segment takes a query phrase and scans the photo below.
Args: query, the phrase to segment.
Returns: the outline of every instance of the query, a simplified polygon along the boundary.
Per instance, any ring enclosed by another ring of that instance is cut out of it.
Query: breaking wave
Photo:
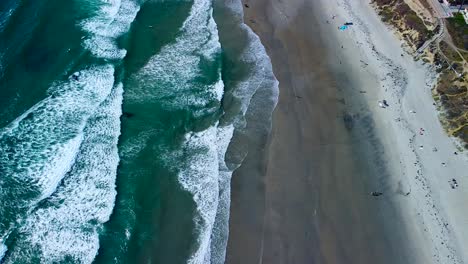
[[[18,232],[18,237],[5,263],[26,263],[31,259],[38,258],[42,261],[53,262],[70,261],[78,263],[91,263],[97,253],[99,246],[98,231],[109,218],[113,207],[116,193],[115,188],[115,181],[119,159],[117,152],[117,143],[120,132],[120,121],[122,97],[122,85],[118,85],[100,105],[89,119],[83,131],[83,139],[79,148],[76,159],[72,167],[56,190],[53,195],[44,200],[40,204],[24,221]]]
[[[93,53],[96,57],[108,59],[124,59],[127,50],[117,47],[116,39],[128,31],[140,8],[138,4],[131,0],[100,0],[95,3],[97,10],[96,15],[91,18],[84,20],[81,24],[83,30],[89,33],[89,37],[84,40],[84,46]]]
[[[269,103],[277,98],[277,84],[272,79],[271,64],[257,36],[240,21],[239,26],[249,34],[249,43],[242,54],[242,60],[255,66],[249,77],[239,82],[231,94],[241,102],[238,116],[227,121],[219,118],[224,115],[222,102],[225,90],[222,76],[221,49],[217,25],[213,17],[213,4],[211,0],[194,0],[189,13],[175,38],[153,55],[143,67],[124,81],[120,79],[124,66],[122,62],[128,52],[119,43],[119,39],[128,32],[144,1],[124,0],[73,0],[81,6],[92,9],[92,15],[75,23],[85,34],[80,44],[103,65],[76,67],[81,69],[64,80],[53,82],[46,97],[0,131],[0,175],[8,175],[0,178],[0,263],[53,262],[92,263],[99,250],[99,236],[113,209],[116,197],[116,178],[119,159],[117,144],[120,134],[120,117],[122,113],[123,87],[120,81],[126,84],[126,99],[133,106],[143,104],[157,105],[158,111],[181,118],[183,138],[171,138],[170,144],[177,144],[165,155],[158,153],[172,172],[177,172],[178,188],[190,193],[196,208],[193,220],[196,230],[196,243],[192,246],[188,263],[224,263],[227,242],[230,196],[230,181],[233,168],[226,164],[226,152],[235,132],[245,129],[246,117],[253,106],[261,108],[252,99],[265,84],[273,86],[271,98],[266,99]],[[131,163],[162,130],[152,127],[125,139],[120,150],[123,164]],[[133,229],[125,229],[125,239],[131,240]]]
[[[3,241],[16,223],[21,222],[24,215],[32,210],[38,203],[52,194],[75,162],[81,144],[83,140],[83,131],[88,120],[102,102],[107,98],[113,85],[113,79],[114,70],[112,66],[106,65],[80,71],[80,81],[71,80],[58,82],[52,87],[50,96],[41,101],[0,131],[0,174],[9,176],[0,178],[0,200],[3,201],[0,210],[0,237]],[[9,197],[16,197],[14,200]]]

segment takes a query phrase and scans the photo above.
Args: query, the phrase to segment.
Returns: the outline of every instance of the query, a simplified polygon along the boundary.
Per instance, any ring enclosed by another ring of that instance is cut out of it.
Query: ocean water
[[[242,7],[240,1],[180,0],[3,0],[0,4],[0,263],[224,263],[228,234],[231,173],[242,164],[247,152],[246,135],[262,135],[270,126],[271,113],[277,100],[277,82],[272,72],[270,61],[258,38],[242,21]]]

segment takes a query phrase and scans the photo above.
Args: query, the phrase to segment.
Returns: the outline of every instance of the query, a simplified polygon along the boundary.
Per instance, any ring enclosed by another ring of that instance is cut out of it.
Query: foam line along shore
[[[96,259],[98,263],[117,258],[124,262],[136,257],[142,261],[153,260],[174,263],[223,263],[228,233],[227,226],[229,215],[230,177],[232,172],[243,160],[245,140],[241,137],[247,130],[246,116],[253,113],[265,115],[267,123],[276,100],[275,81],[267,55],[258,56],[257,52],[264,52],[258,42],[239,20],[239,2],[232,8],[219,1],[215,2],[198,0],[188,5],[179,5],[178,10],[183,16],[176,21],[163,15],[155,20],[155,16],[145,16],[145,10],[175,8],[173,3],[150,3],[142,6],[141,17],[137,17],[131,36],[139,42],[130,43],[130,55],[140,49],[141,42],[137,36],[140,30],[143,39],[147,38],[152,28],[170,21],[176,30],[174,41],[155,42],[152,50],[137,60],[129,56],[126,65],[130,71],[125,82],[123,130],[120,155],[122,159],[120,175],[122,189],[113,218],[108,225],[109,229],[104,236],[103,249]],[[234,44],[225,39],[233,28],[245,36],[245,41]],[[270,127],[262,119],[253,121],[249,124],[254,127],[257,121],[259,126]],[[267,95],[260,98],[252,99],[255,93]],[[146,241],[148,236],[154,237],[153,241]],[[126,193],[129,186],[136,188]],[[120,250],[110,251],[105,249],[115,248]],[[227,17],[219,14],[226,11]],[[136,197],[135,193],[144,194]]]
[[[66,39],[57,51],[56,57],[49,53],[57,42],[52,35],[44,34],[50,9],[66,7],[58,4],[49,6],[25,2],[9,9],[9,19],[5,21],[2,34],[21,43],[14,54],[9,45],[2,45],[8,55],[2,80],[7,89],[16,88],[16,104],[11,104],[4,113],[6,118],[28,105],[27,94],[21,94],[24,84],[16,77],[21,74],[31,77],[39,76],[35,84],[24,89],[40,90],[47,82],[48,88],[30,99],[44,98],[1,129],[1,166],[3,176],[0,191],[3,203],[1,209],[2,220],[1,227],[3,247],[2,257],[5,263],[52,260],[57,261],[92,262],[99,246],[98,233],[111,214],[115,197],[115,179],[118,162],[117,151],[117,142],[120,131],[120,120],[122,97],[122,85],[114,85],[115,75],[115,65],[102,60],[108,58],[87,43],[99,38],[112,45],[133,19],[117,21],[118,11],[126,8],[123,2],[95,1],[91,3],[75,1],[71,5],[78,4],[83,8],[79,14],[85,18],[73,19],[60,17],[56,19],[64,24],[56,27],[73,25],[69,34],[80,32],[74,27],[81,27],[82,37],[63,35]],[[37,15],[23,23],[35,24],[26,39],[13,35],[14,30],[23,27],[14,23],[31,11]],[[41,63],[44,68],[50,70],[47,75],[34,69],[36,63]],[[17,58],[29,54],[33,56],[18,64],[11,63]],[[110,46],[105,49],[112,53],[126,54],[114,46]],[[51,79],[56,66],[64,65],[60,73]],[[88,30],[92,24],[96,31]],[[91,52],[94,56],[87,55],[86,50]],[[41,60],[36,60],[38,51]],[[71,43],[75,40],[82,40],[77,43]],[[36,42],[44,46],[35,46]],[[57,33],[45,30],[51,34]]]
[[[255,165],[263,162],[263,151],[270,128],[271,114],[277,100],[277,82],[272,72],[270,61],[258,38],[242,21],[241,3],[208,0],[178,1],[111,0],[35,1],[7,0],[0,3],[0,121],[0,258],[3,263],[32,262],[101,263],[224,263],[228,234],[231,174],[245,161],[250,165],[241,169],[256,171]]]
[[[231,233],[227,255],[227,263],[307,263],[311,261],[333,263],[404,263],[465,263],[466,231],[462,223],[468,218],[459,205],[468,198],[466,189],[453,190],[448,183],[452,177],[460,181],[466,181],[467,157],[458,153],[453,141],[442,130],[430,92],[436,76],[433,68],[415,60],[402,49],[400,42],[393,33],[379,18],[367,1],[333,1],[291,1],[287,3],[266,1],[244,1],[245,20],[260,37],[273,63],[273,68],[280,83],[280,96],[273,120],[273,127],[266,171],[258,180],[265,187],[254,190],[240,187],[237,196],[247,200],[265,197],[254,209],[242,206],[231,212],[231,219],[239,219],[231,224]],[[378,103],[385,99],[389,106],[381,109]],[[434,146],[444,151],[432,151]]]

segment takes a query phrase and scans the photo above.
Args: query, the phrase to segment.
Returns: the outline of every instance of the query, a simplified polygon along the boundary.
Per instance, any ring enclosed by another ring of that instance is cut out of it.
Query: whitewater
[[[111,64],[99,63],[75,72],[65,80],[54,83],[48,90],[48,96],[0,131],[0,166],[2,174],[7,176],[0,181],[0,200],[5,201],[0,208],[0,241],[5,241],[14,234],[15,238],[9,245],[10,249],[3,243],[2,258],[6,253],[5,263],[23,263],[35,260],[39,262],[50,262],[69,261],[83,263],[90,263],[96,254],[99,246],[98,237],[99,228],[109,219],[115,199],[115,179],[118,162],[117,143],[120,132],[120,120],[123,88],[121,84],[114,86],[115,67]],[[80,23],[84,31],[89,31],[89,37],[83,40],[83,45],[99,58],[107,58],[111,54],[125,54],[122,50],[113,45],[117,37],[125,32],[128,28],[137,11],[136,5],[129,1],[109,3],[105,1],[96,1],[97,15]],[[97,47],[89,44],[97,40],[108,45]]]
[[[108,0],[74,0],[69,3],[55,2],[48,4],[13,0],[0,6],[0,84],[13,92],[9,98],[17,98],[0,110],[0,121],[7,123],[0,130],[0,263],[117,263],[163,261],[174,263],[224,263],[229,231],[230,183],[233,172],[241,166],[247,150],[234,144],[239,139],[269,128],[270,117],[278,96],[278,84],[273,74],[270,61],[258,37],[243,23],[241,3],[204,0],[182,1]],[[36,45],[53,12],[60,8],[77,9],[74,16],[52,17],[70,26],[69,31],[50,33],[59,39],[61,34],[69,39],[59,51]],[[217,4],[229,11],[237,31],[248,37],[238,47],[232,47],[220,38],[220,19],[215,16]],[[29,82],[24,83],[26,92],[15,92],[11,87],[23,85],[21,76],[37,77],[37,87],[43,87],[44,92],[30,93],[32,98],[19,105],[28,93]],[[1,40],[12,36],[16,28],[28,24],[33,25],[23,39],[20,35],[13,43],[19,43],[16,53],[11,53],[13,46]],[[40,67],[27,65],[23,68],[15,65],[15,61],[32,53]],[[35,13],[30,22],[16,26],[22,15]],[[246,72],[236,80],[226,74],[230,72]],[[252,116],[262,117],[264,121],[250,121]],[[237,64],[231,62],[229,56],[236,57]],[[177,233],[178,224],[186,228]],[[155,43],[153,48],[144,43]]]

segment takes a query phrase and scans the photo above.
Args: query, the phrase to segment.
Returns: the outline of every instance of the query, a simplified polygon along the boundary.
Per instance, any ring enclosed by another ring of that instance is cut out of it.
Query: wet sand
[[[266,161],[261,165],[253,166],[249,159],[233,174],[230,230],[226,263],[400,263],[457,263],[456,242],[449,243],[450,236],[442,225],[444,212],[441,203],[431,197],[437,197],[437,190],[427,191],[438,184],[430,179],[438,176],[431,167],[441,157],[431,156],[425,164],[412,143],[416,132],[414,121],[401,113],[409,107],[421,107],[427,127],[434,135],[432,142],[439,141],[449,152],[453,147],[447,138],[441,139],[443,132],[438,124],[429,93],[415,88],[425,88],[425,69],[414,63],[412,58],[403,52],[389,30],[382,25],[369,29],[366,24],[376,25],[377,19],[365,2],[352,2],[353,8],[347,0],[319,1],[307,0],[277,1],[258,0],[244,2],[244,20],[260,37],[272,61],[274,72],[279,81],[280,95],[273,117],[273,126],[267,147]],[[348,18],[373,16],[362,24],[359,32],[338,32],[336,25]],[[393,108],[385,113],[375,105],[383,96],[393,99]],[[453,160],[452,175],[459,175],[464,165],[462,159]],[[384,57],[373,47],[375,43],[384,45]],[[375,190],[385,194],[376,198],[369,194]],[[463,222],[463,218],[457,218],[453,225]],[[413,105],[420,99],[426,100],[418,106]],[[367,31],[371,31],[377,39],[373,40]],[[413,89],[404,97],[406,87]],[[348,14],[351,9],[355,12],[352,17]],[[395,122],[396,117],[401,117],[402,121]]]
[[[336,70],[344,72],[352,65],[331,66],[340,62],[336,58],[329,56],[327,48],[319,36],[324,34],[318,24],[323,23],[314,19],[312,4],[289,3],[288,5],[300,7],[292,12],[298,12],[294,18],[286,18],[288,10],[281,3],[271,4],[266,1],[245,2],[248,7],[244,9],[246,21],[261,38],[272,60],[274,71],[280,83],[280,98],[273,117],[273,127],[266,162],[266,173],[262,181],[266,190],[248,187],[255,181],[246,170],[237,171],[233,177],[230,238],[228,244],[227,263],[377,263],[393,263],[406,253],[404,249],[395,247],[405,245],[392,243],[401,238],[398,232],[390,236],[382,226],[383,221],[377,202],[385,203],[385,197],[376,198],[369,195],[377,185],[371,175],[377,169],[373,164],[369,164],[362,158],[369,154],[361,142],[365,136],[355,131],[354,124],[345,124],[344,120],[347,113],[366,106],[350,95],[354,89],[348,76],[336,74]],[[394,216],[390,202],[386,201],[388,209],[384,216]],[[264,197],[264,203],[248,203],[249,199],[258,200]],[[277,20],[282,17],[287,23]]]

